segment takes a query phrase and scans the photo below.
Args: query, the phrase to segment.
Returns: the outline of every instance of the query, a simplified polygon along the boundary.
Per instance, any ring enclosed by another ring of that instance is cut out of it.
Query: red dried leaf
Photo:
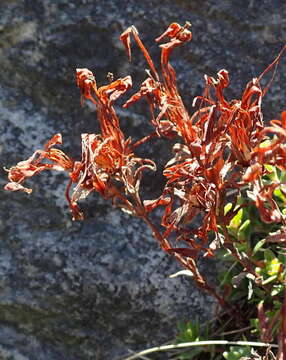
[[[15,182],[10,182],[5,185],[4,189],[10,191],[21,191],[25,192],[29,194],[32,192],[32,189],[26,188],[20,184]]]
[[[180,248],[172,248],[167,250],[170,253],[175,253],[181,255],[185,257],[187,257],[195,259],[197,258],[199,253],[199,249]]]
[[[143,203],[146,211],[149,212],[153,211],[156,208],[160,206],[165,206],[169,204],[171,200],[170,197],[161,195],[158,199],[152,200],[144,200]]]
[[[278,184],[273,183],[275,184],[266,185],[261,189],[257,192],[258,191],[255,191],[256,197],[256,205],[260,213],[261,219],[266,223],[268,223],[281,222],[283,217],[282,216],[281,212],[276,202],[274,201],[273,196],[273,192],[278,185]]]
[[[126,108],[133,104],[139,100],[143,97],[147,97],[147,99],[151,102],[155,101],[156,102],[160,104],[161,97],[160,93],[160,89],[159,85],[154,79],[149,77],[141,84],[141,86],[140,90],[131,97],[123,106],[123,108]],[[150,96],[154,96],[151,99]]]
[[[39,150],[35,151],[31,157],[24,161],[19,162],[16,166],[11,167],[8,171],[8,177],[11,183],[7,184],[5,188],[6,190],[17,191],[17,190],[24,191],[30,193],[32,190],[19,185],[27,179],[45,170],[53,170],[64,171],[62,170],[72,171],[74,163],[72,159],[71,159],[65,154],[61,150],[52,148],[56,144],[62,144],[62,139],[60,134],[56,134],[48,141],[44,147],[45,151]],[[43,162],[46,160],[52,161],[50,163]]]
[[[159,80],[159,77],[152,60],[149,54],[141,40],[138,34],[138,32],[135,26],[132,26],[128,28],[121,34],[120,39],[123,43],[125,47],[129,60],[130,62],[131,60],[131,53],[130,38],[131,34],[132,34],[137,44],[138,45],[147,61],[150,68],[156,80]]]
[[[242,178],[242,180],[246,183],[252,183],[256,180],[257,180],[259,176],[261,176],[263,169],[262,165],[259,163],[255,163],[248,168]]]
[[[106,99],[110,99],[108,100],[112,103],[116,100],[128,90],[132,85],[132,80],[130,76],[125,76],[127,77],[121,78],[107,85],[103,86],[98,89],[98,95],[100,98],[102,102]]]
[[[191,40],[192,38],[192,33],[188,29],[191,25],[190,23],[186,23],[183,27],[176,23],[172,23],[163,34],[156,39],[157,42],[159,42],[165,37],[169,37],[170,41],[159,46],[162,48],[162,55],[161,59],[163,67],[164,66],[166,66],[169,60],[169,56],[172,49],[182,44]]]
[[[95,77],[91,71],[85,68],[79,68],[77,69],[76,70],[76,81],[77,85],[81,90],[82,96],[95,102],[95,101],[91,94],[93,90],[96,94],[97,89]]]
[[[62,143],[62,135],[59,133],[55,134],[46,144],[44,148],[46,152],[50,150],[52,146],[57,145],[61,145]]]

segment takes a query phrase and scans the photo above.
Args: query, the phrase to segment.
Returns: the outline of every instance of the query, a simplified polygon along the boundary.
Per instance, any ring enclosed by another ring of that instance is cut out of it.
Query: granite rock
[[[94,195],[84,206],[87,219],[83,222],[71,222],[64,195],[66,178],[63,174],[44,173],[29,182],[33,188],[33,195],[0,192],[0,358],[6,360],[118,359],[129,351],[171,340],[176,333],[176,323],[180,320],[188,320],[198,316],[202,319],[210,317],[215,305],[214,301],[196,289],[190,280],[182,278],[169,279],[169,275],[180,269],[175,260],[162,252],[143,223],[113,208]],[[284,0],[255,0],[247,1],[210,0],[206,2],[195,0],[138,1],[134,0],[1,0],[0,9],[0,139],[1,187],[6,183],[6,173],[4,169],[27,157],[55,133],[61,132],[64,140],[63,149],[77,159],[80,153],[80,132],[97,132],[95,109],[91,106],[80,107],[79,94],[74,82],[74,70],[78,67],[88,67],[95,73],[99,83],[104,83],[109,70],[117,77],[132,75],[135,88],[144,77],[146,64],[141,54],[134,48],[133,63],[129,64],[118,38],[121,32],[132,24],[136,26],[155,60],[159,61],[159,51],[153,40],[173,21],[183,23],[187,20],[192,22],[193,42],[174,52],[173,63],[178,75],[178,84],[187,107],[191,109],[192,98],[203,91],[203,74],[214,75],[222,68],[228,69],[232,82],[227,95],[237,98],[248,81],[260,74],[279,52],[286,40],[286,5]],[[264,103],[265,121],[277,116],[285,107],[285,85],[286,75],[284,58]],[[134,137],[148,132],[146,109],[143,103],[123,112],[118,106],[124,130]],[[152,149],[145,147],[147,157],[158,157],[159,165],[163,166],[169,153],[167,143],[161,140]],[[160,189],[160,182],[149,176],[145,182],[147,196],[154,196]],[[215,264],[201,265],[212,280]]]

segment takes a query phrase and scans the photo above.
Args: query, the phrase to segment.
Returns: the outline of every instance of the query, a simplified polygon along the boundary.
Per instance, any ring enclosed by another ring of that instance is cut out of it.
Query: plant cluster
[[[5,190],[31,192],[24,184],[25,180],[45,170],[66,171],[69,175],[66,196],[74,220],[83,219],[83,214],[78,203],[95,191],[123,210],[142,219],[152,230],[154,236],[164,251],[174,256],[188,272],[199,287],[216,298],[221,306],[234,316],[245,319],[250,304],[258,310],[252,321],[252,330],[257,331],[262,341],[270,342],[278,338],[279,346],[277,360],[286,357],[286,304],[285,293],[286,191],[286,112],[282,112],[280,119],[272,120],[268,126],[264,124],[261,104],[273,78],[262,87],[262,80],[269,71],[275,72],[286,46],[262,74],[247,84],[240,99],[229,100],[225,95],[225,90],[229,85],[229,75],[225,69],[220,70],[215,77],[205,75],[205,88],[203,94],[193,100],[194,111],[189,114],[178,92],[175,72],[169,61],[170,56],[175,48],[191,40],[192,36],[188,23],[183,26],[173,22],[155,42],[167,41],[161,44],[161,73],[157,70],[135,27],[131,26],[120,37],[131,61],[131,36],[136,41],[148,64],[147,77],[139,89],[122,107],[126,108],[144,98],[148,103],[152,133],[136,141],[125,137],[114,105],[117,99],[126,93],[132,86],[131,76],[109,81],[106,85],[98,87],[94,74],[89,69],[76,69],[76,80],[83,99],[95,103],[101,134],[82,134],[82,156],[76,161],[54,146],[63,144],[61,134],[55,134],[42,150],[38,150],[28,159],[8,169],[9,182]],[[157,138],[177,141],[173,148],[173,156],[166,164],[163,172],[165,184],[161,195],[155,199],[144,199],[140,181],[145,170],[156,171],[156,165],[153,160],[140,157],[136,154],[138,147]],[[198,261],[201,257],[209,258],[222,256],[226,262],[231,258],[231,266],[222,274],[220,291],[211,285],[199,269]],[[153,221],[151,213],[158,207],[164,210],[160,226]],[[240,305],[233,305],[239,299]]]

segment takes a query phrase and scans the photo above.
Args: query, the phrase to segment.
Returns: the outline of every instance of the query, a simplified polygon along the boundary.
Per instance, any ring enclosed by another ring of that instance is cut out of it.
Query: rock
[[[130,350],[138,350],[170,340],[176,335],[176,322],[200,316],[202,320],[212,315],[214,301],[196,289],[188,279],[180,277],[171,279],[167,276],[181,269],[175,260],[162,252],[144,224],[113,208],[97,197],[92,197],[85,205],[86,221],[71,223],[64,195],[66,177],[61,174],[43,173],[30,182],[34,190],[32,195],[0,192],[0,272],[0,359],[34,360],[81,359],[118,359]],[[160,7],[156,1],[112,0],[105,2],[86,0],[26,0],[20,1],[2,0],[0,7],[0,63],[1,67],[0,108],[0,154],[2,166],[8,167],[27,157],[55,133],[62,132],[64,141],[63,149],[77,159],[80,153],[80,132],[97,132],[98,127],[93,106],[80,107],[79,93],[74,82],[74,70],[78,67],[87,67],[94,71],[99,83],[106,82],[106,75],[110,70],[117,77],[131,74],[136,87],[144,77],[145,61],[134,45],[133,63],[129,64],[118,38],[121,32],[132,24],[136,26],[155,61],[159,60],[159,50],[152,40],[164,31],[169,23],[191,21],[194,40],[174,53],[172,62],[177,72],[179,88],[187,105],[190,110],[193,97],[202,93],[204,73],[214,76],[222,67],[229,70],[232,83],[227,95],[237,98],[248,81],[260,74],[279,52],[286,39],[286,5],[284,0],[238,1],[166,1]],[[264,103],[265,121],[278,116],[285,107],[285,62],[284,58]],[[146,108],[143,102],[124,112],[119,108],[124,129],[132,136],[148,132]],[[167,142],[156,143],[153,150],[146,146],[146,157],[159,156],[159,165],[163,166],[168,156]],[[147,196],[152,196],[159,191],[158,181],[149,176],[145,182]],[[213,266],[202,266],[212,280]],[[0,185],[6,184],[6,172],[1,170]]]

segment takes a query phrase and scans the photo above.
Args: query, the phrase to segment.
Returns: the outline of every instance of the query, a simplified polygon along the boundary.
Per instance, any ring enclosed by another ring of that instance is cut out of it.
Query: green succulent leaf
[[[274,276],[271,276],[262,282],[262,285],[266,285],[270,283],[276,279],[277,279],[277,275],[272,275]]]
[[[234,230],[238,230],[238,229],[240,226],[242,221],[243,213],[243,209],[240,209],[237,213],[232,219],[230,222],[229,227],[230,229]]]
[[[254,255],[262,248],[266,241],[267,240],[263,239],[259,241],[258,241],[255,246],[253,250],[253,255]]]
[[[251,356],[251,348],[247,346],[248,347],[236,346],[231,346],[229,350],[223,352],[223,357],[227,360],[239,360],[243,357],[246,357]]]

